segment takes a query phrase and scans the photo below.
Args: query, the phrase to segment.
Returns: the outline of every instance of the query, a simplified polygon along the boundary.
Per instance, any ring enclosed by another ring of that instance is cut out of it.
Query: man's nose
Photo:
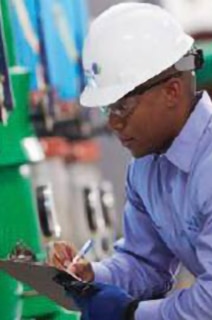
[[[122,128],[124,128],[126,124],[126,120],[122,118],[119,116],[112,114],[110,114],[108,120],[108,125],[111,130],[116,131],[120,131],[124,129]]]

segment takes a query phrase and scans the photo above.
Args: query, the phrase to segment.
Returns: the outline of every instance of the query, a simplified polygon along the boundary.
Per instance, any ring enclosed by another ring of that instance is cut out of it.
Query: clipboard
[[[80,296],[88,296],[96,293],[99,289],[91,282],[85,282],[81,280],[74,275],[45,264],[37,262],[25,262],[18,260],[0,260],[0,270],[4,271],[13,277],[22,282],[27,284],[35,289],[39,294],[46,296],[57,303],[59,305],[69,310],[79,310],[70,296],[68,296],[68,292],[73,293]]]

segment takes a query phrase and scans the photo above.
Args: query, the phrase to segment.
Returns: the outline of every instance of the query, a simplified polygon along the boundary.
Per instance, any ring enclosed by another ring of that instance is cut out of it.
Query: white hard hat
[[[83,63],[85,74],[87,78],[87,84],[81,96],[80,101],[82,105],[89,107],[100,106],[104,106],[115,102],[131,91],[137,86],[152,78],[173,65],[189,51],[193,44],[194,40],[184,32],[182,28],[168,12],[158,6],[145,3],[135,3],[123,3],[113,6],[97,17],[91,25],[87,39],[86,38],[83,54]]]

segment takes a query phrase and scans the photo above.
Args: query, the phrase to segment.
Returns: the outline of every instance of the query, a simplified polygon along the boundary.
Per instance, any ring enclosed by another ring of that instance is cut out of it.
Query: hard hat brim
[[[100,88],[86,87],[82,93],[80,97],[80,103],[82,106],[89,107],[99,107],[106,106],[117,101],[123,97],[126,93],[126,92],[130,92],[132,90],[136,87],[136,84],[131,84],[119,86],[108,87],[104,88]]]

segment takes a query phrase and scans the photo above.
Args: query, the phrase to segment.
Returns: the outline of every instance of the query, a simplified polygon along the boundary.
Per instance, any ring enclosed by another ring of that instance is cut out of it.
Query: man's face
[[[142,94],[126,98],[126,102],[121,100],[117,103],[124,103],[125,110],[129,110],[128,114],[124,116],[119,115],[112,112],[110,113],[108,123],[123,145],[124,147],[128,148],[134,157],[138,158],[149,154],[162,152],[167,149],[174,137],[173,138],[174,127],[177,122],[178,113],[176,108],[172,106],[176,101],[171,86],[175,80],[171,79],[166,83],[162,85],[156,86]],[[122,106],[120,105],[120,111],[122,110]]]

